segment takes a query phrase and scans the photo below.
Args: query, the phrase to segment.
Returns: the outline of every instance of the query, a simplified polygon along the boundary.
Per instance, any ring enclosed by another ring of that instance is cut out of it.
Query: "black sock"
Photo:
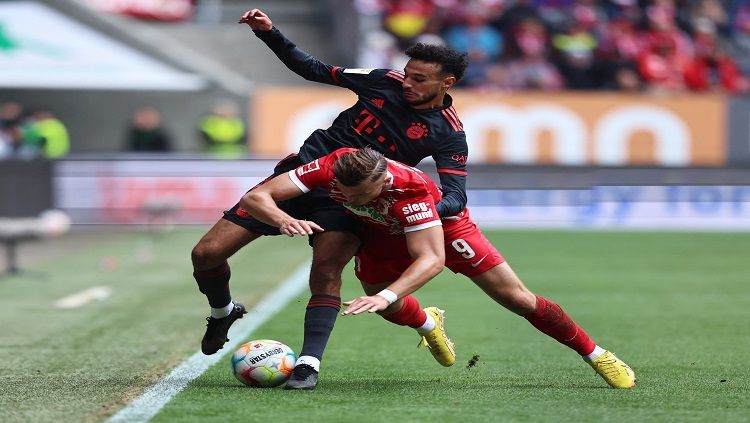
[[[195,271],[193,275],[198,285],[199,289],[208,299],[209,305],[213,308],[221,308],[227,306],[231,300],[229,285],[230,276],[231,276],[230,268],[227,262],[224,263],[214,268],[203,271]]]
[[[333,329],[340,308],[341,298],[337,296],[327,295],[314,295],[310,298],[305,315],[304,334],[304,341],[300,356],[312,356],[321,359],[330,335]]]

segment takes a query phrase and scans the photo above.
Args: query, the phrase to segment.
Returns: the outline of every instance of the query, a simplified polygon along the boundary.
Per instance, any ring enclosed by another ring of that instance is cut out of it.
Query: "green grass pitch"
[[[601,346],[613,350],[634,368],[639,379],[635,390],[612,390],[573,352],[538,332],[523,319],[495,305],[468,280],[447,270],[416,294],[423,306],[434,305],[446,309],[446,329],[458,348],[458,363],[449,369],[436,364],[427,350],[416,349],[418,338],[412,329],[395,326],[374,315],[339,317],[325,356],[318,388],[311,392],[290,392],[279,389],[251,389],[240,385],[230,373],[228,355],[180,392],[152,421],[157,422],[421,422],[574,421],[579,422],[750,421],[750,410],[750,306],[750,234],[539,231],[499,231],[486,234],[531,289],[561,304]],[[199,229],[182,229],[156,237],[138,233],[104,237],[101,245],[38,264],[18,276],[0,277],[0,422],[101,422],[196,351],[204,328],[205,301],[192,280],[188,252],[203,231]],[[278,237],[257,242],[238,253],[232,260],[234,297],[250,305],[305,261],[310,253],[305,241]],[[307,295],[303,294],[249,337],[279,339],[298,351],[302,341],[302,325]],[[89,287],[103,285],[112,288],[112,296],[72,310],[55,309],[54,300]],[[359,286],[349,268],[345,272],[344,300],[361,294]],[[471,357],[478,356],[476,366],[468,367]]]

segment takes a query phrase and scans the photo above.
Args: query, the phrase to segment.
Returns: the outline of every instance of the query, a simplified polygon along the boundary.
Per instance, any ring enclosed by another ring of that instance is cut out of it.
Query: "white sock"
[[[303,364],[309,365],[315,369],[315,371],[319,372],[320,366],[320,361],[318,358],[311,356],[300,356],[297,360],[295,364],[295,366],[297,366]]]
[[[230,303],[227,305],[223,307],[219,308],[211,308],[211,312],[210,314],[212,318],[216,319],[220,319],[226,317],[233,311],[234,307],[234,304],[231,300]]]
[[[427,318],[424,324],[418,328],[416,328],[416,329],[419,334],[423,334],[427,333],[431,331],[436,327],[436,323],[433,317],[428,313],[425,314]]]
[[[585,361],[591,361],[596,358],[600,356],[606,352],[606,350],[596,345],[595,348],[592,353],[589,354],[583,357]]]

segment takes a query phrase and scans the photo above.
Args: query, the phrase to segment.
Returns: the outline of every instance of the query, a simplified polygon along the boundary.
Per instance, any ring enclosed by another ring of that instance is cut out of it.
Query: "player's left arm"
[[[436,164],[437,170],[443,194],[442,198],[436,205],[437,210],[440,217],[444,217],[453,216],[459,213],[465,208],[467,203],[466,184],[466,178],[467,174],[466,165],[468,154],[468,148],[464,131],[460,131],[455,133],[443,143],[439,151],[433,157]]]
[[[409,253],[414,260],[410,266],[403,272],[399,278],[378,294],[371,296],[365,296],[343,303],[348,306],[342,314],[346,315],[351,314],[355,315],[364,312],[377,312],[385,309],[396,300],[404,297],[416,291],[442,271],[445,263],[445,256],[443,230],[442,225],[436,225],[421,230],[405,233]]]
[[[246,193],[240,201],[240,206],[258,220],[272,226],[278,227],[281,233],[291,237],[297,235],[311,235],[315,231],[322,232],[323,228],[311,221],[297,219],[287,214],[277,206],[276,202],[293,198],[303,194],[303,190],[294,183],[288,173],[284,173],[254,188]]]
[[[459,213],[465,208],[467,203],[466,184],[466,176],[447,173],[439,173],[439,177],[443,193],[443,197],[436,205],[439,217],[444,217],[453,216]]]

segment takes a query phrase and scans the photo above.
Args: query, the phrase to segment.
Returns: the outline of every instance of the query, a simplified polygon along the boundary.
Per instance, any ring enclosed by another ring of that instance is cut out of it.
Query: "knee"
[[[533,312],[536,308],[536,297],[532,292],[527,289],[515,289],[506,296],[507,302],[506,307],[517,314],[521,315]]]
[[[509,286],[495,286],[490,289],[486,290],[488,295],[505,308],[517,314],[521,315],[535,311],[536,301],[535,295],[520,284]]]
[[[217,257],[209,243],[200,242],[191,250],[191,261],[195,270],[206,270],[216,266]]]
[[[341,286],[341,276],[344,265],[336,262],[324,262],[322,263],[313,264],[310,275],[310,287],[313,294],[318,294],[339,295]]]

